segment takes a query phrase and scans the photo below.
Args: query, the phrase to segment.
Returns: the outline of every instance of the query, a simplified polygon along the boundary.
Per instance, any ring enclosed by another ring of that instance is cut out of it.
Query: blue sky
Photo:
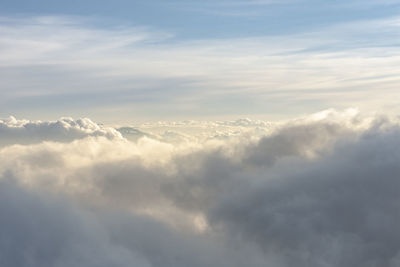
[[[119,0],[115,1],[96,0],[76,1],[27,1],[14,1],[6,0],[2,2],[1,14],[6,16],[11,15],[71,15],[97,17],[106,22],[101,26],[105,26],[112,21],[134,25],[142,25],[160,28],[174,32],[181,38],[234,37],[240,37],[258,35],[282,34],[315,29],[340,22],[347,22],[359,20],[384,18],[397,15],[400,10],[398,1],[373,0],[357,1],[327,1],[315,0],[311,1],[293,0],[250,0],[194,1],[188,0],[182,1],[162,1],[158,0],[142,1]]]
[[[317,111],[323,109],[352,107],[388,112],[397,110],[399,93],[399,20],[400,2],[395,0],[335,1],[268,0],[180,1],[6,1],[0,3],[0,77],[3,81],[0,87],[0,115],[48,119],[64,116],[91,117],[101,121],[125,121],[186,118],[260,117],[270,119]]]

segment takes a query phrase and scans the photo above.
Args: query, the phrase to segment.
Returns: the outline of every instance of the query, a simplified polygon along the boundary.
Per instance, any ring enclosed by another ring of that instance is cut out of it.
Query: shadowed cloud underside
[[[0,264],[7,266],[173,266],[309,266],[398,266],[400,258],[400,233],[397,226],[400,217],[398,188],[400,184],[399,151],[400,130],[398,119],[381,116],[364,116],[353,110],[342,112],[328,111],[289,121],[272,123],[247,120],[208,122],[189,121],[139,125],[123,131],[98,125],[88,119],[75,120],[68,118],[46,122],[19,120],[12,118],[1,120],[0,174],[1,178],[0,210],[3,233],[0,239]],[[123,134],[141,134],[128,140]],[[6,134],[12,131],[19,138],[12,138]],[[181,137],[170,139],[172,131]],[[33,138],[37,132],[41,133],[42,139]]]

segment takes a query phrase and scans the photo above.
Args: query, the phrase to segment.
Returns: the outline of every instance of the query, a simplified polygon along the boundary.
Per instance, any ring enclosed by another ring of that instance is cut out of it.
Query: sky
[[[0,0],[0,266],[15,267],[244,267],[400,267],[400,89],[400,1],[394,0],[312,0],[130,1],[124,0],[108,1]]]
[[[273,120],[307,114],[329,108],[358,108],[366,112],[370,110],[388,112],[398,112],[398,84],[400,2],[395,0],[337,1],[268,0],[184,1],[16,1],[3,0],[0,6],[0,75],[2,82],[0,86],[0,117],[14,116],[31,119],[56,119],[62,116],[87,117],[106,123],[114,123],[185,119],[232,119],[243,117]]]

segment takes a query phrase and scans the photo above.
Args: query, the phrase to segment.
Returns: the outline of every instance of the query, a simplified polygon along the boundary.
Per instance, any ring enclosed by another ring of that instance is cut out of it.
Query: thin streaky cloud
[[[112,27],[100,29],[79,19],[68,17],[33,17],[20,20],[12,18],[0,28],[1,33],[0,42],[4,54],[0,60],[0,75],[4,82],[0,91],[3,101],[3,110],[15,105],[22,108],[31,97],[43,97],[43,101],[54,101],[54,108],[62,98],[70,95],[69,100],[62,106],[67,109],[59,113],[60,116],[73,107],[80,106],[86,102],[98,109],[128,110],[131,115],[146,103],[148,110],[153,106],[169,108],[174,115],[182,112],[175,107],[184,108],[188,113],[199,114],[212,107],[223,97],[231,97],[232,103],[227,102],[223,110],[230,114],[238,107],[238,99],[248,99],[249,104],[256,99],[256,113],[271,112],[261,102],[281,101],[287,105],[288,101],[300,107],[307,105],[307,101],[319,101],[324,106],[335,106],[344,93],[347,97],[339,108],[350,106],[379,107],[393,104],[397,97],[399,49],[394,41],[399,29],[398,18],[341,23],[321,30],[287,35],[244,38],[181,40],[175,35],[155,29],[140,27]],[[379,103],[365,96],[379,92],[386,92],[380,99]],[[32,98],[29,105],[36,105]]]

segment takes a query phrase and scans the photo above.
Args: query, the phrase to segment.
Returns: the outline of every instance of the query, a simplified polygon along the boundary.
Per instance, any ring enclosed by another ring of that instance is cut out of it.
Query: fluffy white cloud
[[[62,118],[56,121],[40,121],[18,120],[13,117],[6,119],[0,119],[0,145],[37,143],[45,141],[70,142],[71,141],[89,136],[103,136],[111,139],[118,138],[122,138],[121,134],[113,128],[103,127],[86,118],[84,119],[73,120],[72,118]]]
[[[398,266],[400,257],[400,232],[397,226],[400,216],[398,207],[400,178],[400,128],[398,120],[378,116],[365,118],[351,111],[342,113],[331,110],[299,119],[270,125],[264,136],[252,139],[245,133],[222,140],[167,143],[145,136],[133,142],[123,138],[109,138],[104,134],[77,135],[71,130],[69,138],[58,139],[51,135],[52,141],[20,145],[10,144],[0,149],[0,200],[1,226],[4,231],[0,238],[0,260],[4,265],[23,266],[68,266],[72,264],[82,266],[267,266],[287,267],[292,266]],[[51,127],[42,130],[51,132]]]

